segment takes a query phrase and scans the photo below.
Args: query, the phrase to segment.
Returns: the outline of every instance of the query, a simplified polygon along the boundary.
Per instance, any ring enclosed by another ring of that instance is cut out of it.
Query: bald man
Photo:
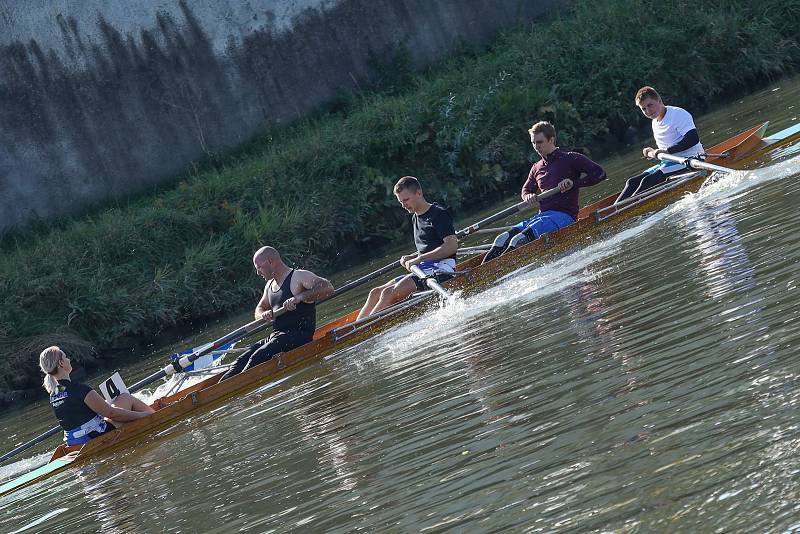
[[[267,282],[261,299],[254,312],[255,319],[273,320],[273,331],[269,337],[253,345],[237,359],[231,368],[220,379],[225,380],[243,371],[269,360],[276,354],[291,350],[312,340],[316,325],[316,302],[327,298],[334,293],[334,288],[328,280],[320,277],[309,271],[289,268],[282,260],[277,251],[271,247],[263,247],[254,254],[253,261],[256,272]],[[272,313],[282,306],[287,312],[274,319]]]

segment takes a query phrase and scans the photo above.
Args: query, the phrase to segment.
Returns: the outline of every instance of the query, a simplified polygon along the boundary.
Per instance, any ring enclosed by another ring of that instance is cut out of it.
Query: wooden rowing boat
[[[118,430],[101,436],[83,445],[70,447],[62,445],[56,448],[48,464],[0,486],[0,496],[46,477],[70,465],[85,462],[100,453],[117,449],[146,434],[164,427],[194,411],[220,402],[229,397],[254,388],[308,362],[317,360],[371,337],[391,327],[423,313],[437,301],[432,291],[413,296],[408,300],[371,317],[357,322],[358,309],[318,328],[311,342],[220,383],[219,376],[214,376],[179,392],[156,400],[151,406],[157,411],[150,416],[127,424]],[[448,289],[472,293],[494,282],[500,277],[534,261],[548,258],[585,239],[607,233],[631,218],[655,211],[675,201],[688,192],[697,191],[706,179],[706,173],[693,171],[680,174],[668,182],[629,199],[618,205],[613,205],[616,195],[612,195],[581,209],[576,223],[523,246],[484,265],[480,264],[482,256],[475,256],[459,264],[456,272],[465,273],[443,284]],[[739,134],[709,149],[707,161],[733,168],[738,168],[778,148],[800,140],[800,124],[765,138],[768,123],[764,123]]]
[[[580,240],[610,232],[624,222],[634,217],[655,211],[678,200],[687,193],[698,191],[706,179],[707,173],[694,171],[680,174],[669,181],[614,206],[617,194],[611,195],[581,209],[576,223],[528,244],[498,258],[503,261],[493,261],[481,266],[481,256],[473,257],[459,265],[458,269],[467,272],[466,276],[453,282],[449,287],[469,292],[485,287],[488,283],[536,259],[552,256],[573,245]],[[768,137],[764,136],[769,123],[765,122],[708,149],[706,153],[719,155],[705,158],[707,162],[735,169],[739,169],[770,152],[784,146],[800,140],[800,123]]]

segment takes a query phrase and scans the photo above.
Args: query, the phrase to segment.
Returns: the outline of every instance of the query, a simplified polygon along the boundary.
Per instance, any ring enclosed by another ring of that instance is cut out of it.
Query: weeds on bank
[[[3,236],[0,248],[0,344],[34,353],[42,348],[23,343],[50,333],[77,335],[104,350],[127,338],[150,339],[166,327],[225,312],[251,302],[260,293],[259,280],[251,273],[250,254],[259,244],[271,244],[286,254],[290,262],[323,271],[365,258],[382,245],[407,236],[406,218],[390,191],[395,180],[406,173],[421,177],[430,196],[458,211],[517,190],[533,157],[525,132],[533,121],[547,118],[557,125],[561,146],[581,147],[593,157],[620,146],[629,135],[647,124],[630,102],[637,87],[646,83],[657,86],[671,102],[701,112],[723,97],[741,94],[800,66],[799,11],[792,0],[663,2],[624,0],[581,2],[554,20],[503,35],[488,52],[451,59],[416,77],[410,73],[407,53],[376,55],[373,60],[387,92],[340,96],[325,113],[267,133],[155,195],[84,217],[61,221]],[[8,358],[2,371],[9,389],[15,365]]]

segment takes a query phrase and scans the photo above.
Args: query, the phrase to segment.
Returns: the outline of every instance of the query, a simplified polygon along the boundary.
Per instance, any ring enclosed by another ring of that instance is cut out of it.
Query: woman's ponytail
[[[46,391],[51,394],[57,391],[59,385],[57,380],[54,375],[58,369],[58,364],[64,354],[58,346],[51,346],[42,351],[39,358],[39,364],[41,369],[45,374],[43,385]]]

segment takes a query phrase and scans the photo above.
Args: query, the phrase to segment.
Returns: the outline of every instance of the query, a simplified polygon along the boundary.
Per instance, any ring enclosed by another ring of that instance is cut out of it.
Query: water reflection
[[[688,234],[687,244],[691,245],[695,252],[694,257],[699,261],[699,271],[694,274],[704,287],[707,298],[720,299],[733,292],[745,292],[754,288],[754,270],[744,246],[735,221],[730,212],[730,202],[724,198],[714,202],[697,204],[676,222],[683,234]]]
[[[115,460],[99,459],[84,471],[71,470],[0,501],[4,532],[36,524],[46,531],[389,531],[645,531],[649,532],[774,531],[796,528],[800,507],[796,482],[800,429],[795,417],[800,401],[800,301],[797,297],[800,219],[793,216],[798,190],[797,160],[754,173],[733,176],[659,214],[632,222],[623,232],[560,259],[520,271],[494,289],[377,337],[321,364],[188,419],[133,447]]]
[[[296,421],[300,437],[311,448],[317,451],[317,460],[325,466],[320,471],[326,474],[320,480],[334,486],[330,491],[341,492],[348,492],[354,489],[358,484],[355,466],[350,463],[356,460],[355,455],[351,451],[351,447],[355,445],[355,437],[346,435],[347,426],[342,414],[352,412],[356,407],[352,401],[354,392],[347,388],[332,388],[328,382],[319,385],[319,389],[328,389],[318,397],[314,395],[305,402],[300,402],[291,415]]]
[[[88,527],[94,528],[100,531],[115,534],[123,534],[137,529],[139,520],[132,512],[130,507],[125,504],[130,498],[136,498],[131,493],[131,482],[124,468],[113,474],[108,474],[107,469],[99,469],[92,465],[80,467],[77,471],[75,481],[72,487],[81,493],[73,492],[73,499],[79,499],[83,504],[81,508],[81,516],[72,527],[76,530]]]

